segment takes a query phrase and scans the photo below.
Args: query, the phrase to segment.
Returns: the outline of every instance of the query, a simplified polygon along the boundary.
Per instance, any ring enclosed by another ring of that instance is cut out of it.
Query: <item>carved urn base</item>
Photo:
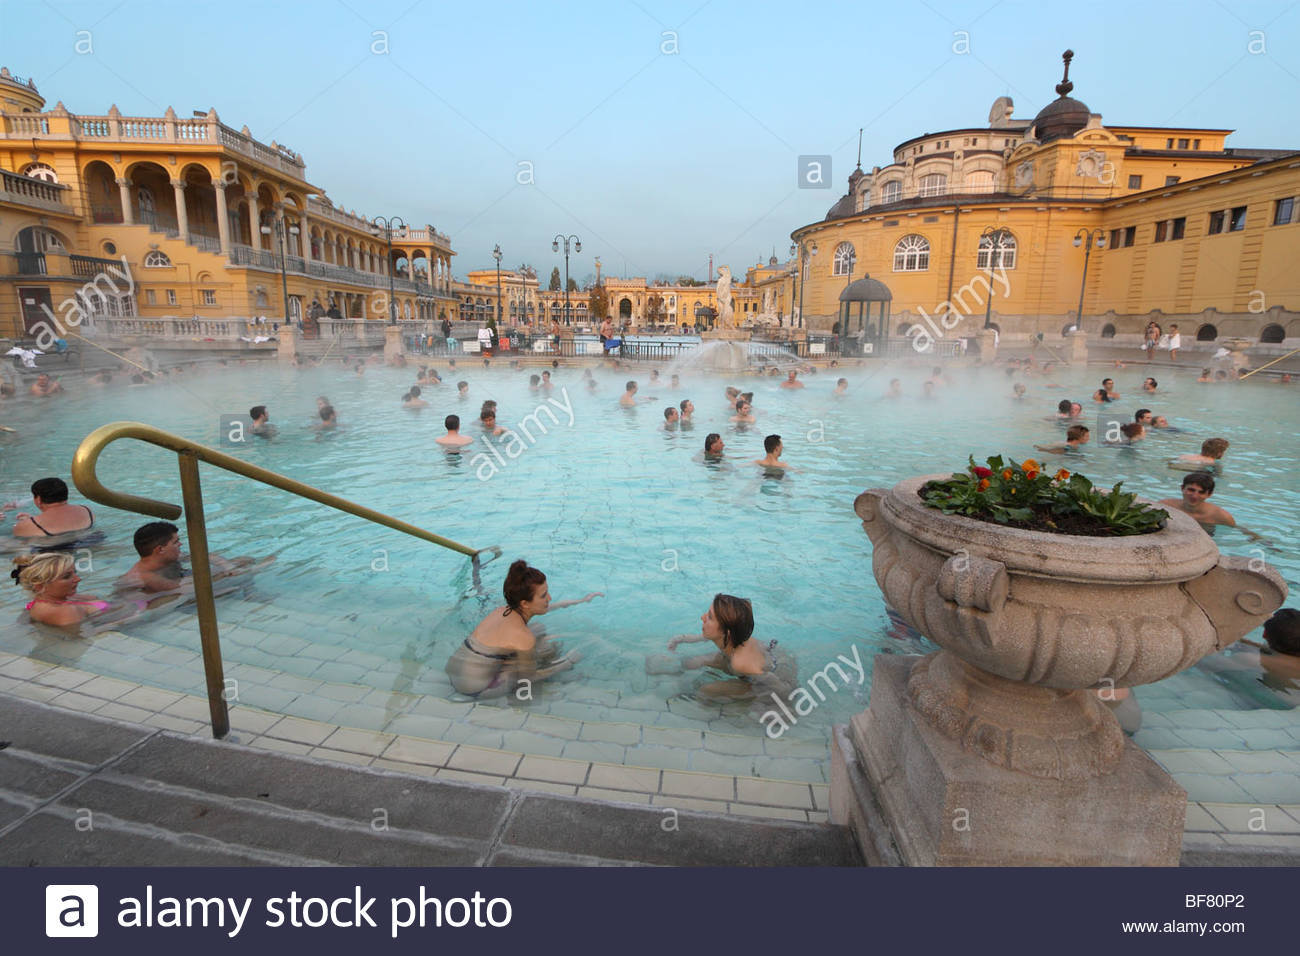
[[[878,656],[875,660],[869,708],[834,738],[832,752],[831,815],[833,822],[852,826],[868,862],[889,862],[892,849],[904,865],[1178,865],[1187,795],[1152,759],[1122,735],[1112,715],[1085,694],[1076,702],[1023,700],[1028,712],[1019,713],[1011,683],[980,672],[972,674],[952,655],[942,652],[924,657]],[[1048,706],[1071,725],[1051,739],[1017,740],[1016,723],[1028,726]],[[946,721],[957,713],[950,704],[962,686],[974,687],[974,717],[963,731]],[[1079,752],[1108,753],[1106,771],[1094,762],[1075,763],[1061,752],[1062,741],[1079,740]],[[935,697],[949,700],[938,722],[933,722]],[[1073,697],[1076,693],[1030,688],[1040,693]]]

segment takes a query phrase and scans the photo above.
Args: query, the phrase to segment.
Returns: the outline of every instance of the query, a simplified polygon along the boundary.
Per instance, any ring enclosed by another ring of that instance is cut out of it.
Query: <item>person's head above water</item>
[[[160,547],[166,546],[179,531],[176,525],[166,522],[157,521],[144,524],[134,532],[133,543],[134,547],[140,557],[148,557]]]
[[[706,437],[704,443],[704,450],[706,455],[714,455],[721,454],[724,447],[724,443],[722,437],[717,433],[709,433]]]
[[[636,381],[630,380],[626,382],[625,387],[626,392],[631,393],[637,391],[638,387]]]
[[[1134,421],[1144,424],[1150,423],[1152,418],[1152,413],[1150,409],[1144,408],[1136,410],[1134,417]]]
[[[1292,608],[1281,608],[1263,625],[1263,635],[1268,646],[1276,653],[1300,656],[1300,610]]]
[[[1221,459],[1229,446],[1229,441],[1222,438],[1210,438],[1203,442],[1201,448],[1201,455],[1216,459]]]
[[[503,584],[503,594],[507,607],[507,614],[511,611],[529,616],[539,613],[544,613],[549,606],[549,595],[546,585],[546,576],[539,569],[529,566],[525,560],[519,559],[512,563]]]
[[[38,594],[48,584],[70,574],[76,576],[74,556],[65,552],[41,552],[33,555],[20,555],[14,558],[11,576],[15,582],[28,591]]]
[[[62,479],[55,477],[46,477],[32,483],[30,490],[33,499],[37,499],[44,504],[52,504],[67,501],[69,492],[67,485]]]
[[[765,437],[764,442],[764,448],[767,454],[772,454],[782,447],[781,435],[773,434]]]
[[[1067,415],[1071,413],[1072,403],[1069,399],[1062,399],[1058,404],[1058,413]]]
[[[1101,384],[1103,389],[1109,391],[1113,389],[1114,384],[1114,380],[1110,378],[1103,379]]]
[[[1068,441],[1086,441],[1090,434],[1090,430],[1087,426],[1079,425],[1073,425],[1068,428],[1066,436]]]
[[[468,392],[469,386],[469,382],[461,380],[457,383],[457,387],[460,392],[464,393]]]
[[[530,387],[537,387],[540,383],[540,377],[536,374],[532,374],[529,378],[529,383]]]
[[[258,405],[252,407],[249,412],[250,419],[257,421],[257,420],[267,416],[267,409],[265,405]]]
[[[754,620],[751,602],[747,599],[720,593],[715,596],[708,612],[702,618],[705,635],[712,637],[709,631],[713,631],[721,637],[723,647],[734,649],[744,644],[752,635],[754,628]]]
[[[1207,472],[1200,471],[1187,474],[1181,482],[1181,486],[1184,491],[1189,488],[1199,488],[1202,495],[1207,498],[1213,494],[1215,487],[1215,479]]]
[[[677,408],[673,406],[669,406],[664,408],[663,412],[666,422],[671,423],[676,421],[679,416],[679,412]]]
[[[455,432],[459,430],[460,424],[460,419],[458,415],[450,414],[445,417],[444,424],[448,432]]]

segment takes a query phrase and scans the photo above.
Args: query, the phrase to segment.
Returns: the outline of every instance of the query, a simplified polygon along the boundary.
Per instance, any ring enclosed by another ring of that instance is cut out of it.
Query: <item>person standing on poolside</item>
[[[1181,346],[1181,337],[1176,324],[1171,324],[1168,342],[1171,362],[1177,360],[1177,354]]]

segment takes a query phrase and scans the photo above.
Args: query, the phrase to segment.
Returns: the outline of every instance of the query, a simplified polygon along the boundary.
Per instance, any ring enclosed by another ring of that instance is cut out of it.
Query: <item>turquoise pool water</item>
[[[1232,441],[1215,501],[1274,543],[1264,555],[1294,588],[1300,580],[1300,405],[1293,387],[1253,382],[1213,387],[1158,367],[1159,394],[1139,393],[1146,368],[1062,370],[1051,378],[1010,379],[1002,370],[950,369],[952,383],[927,400],[920,395],[929,366],[880,366],[805,375],[806,389],[783,391],[775,378],[733,380],[754,393],[757,426],[731,425],[720,377],[684,372],[681,388],[649,384],[649,370],[595,369],[599,389],[588,391],[577,366],[555,370],[554,416],[490,458],[476,420],[482,399],[496,399],[500,424],[512,427],[548,398],[527,388],[528,374],[462,360],[460,372],[435,361],[447,385],[423,390],[432,407],[414,412],[398,406],[416,371],[369,367],[362,378],[340,367],[297,371],[271,364],[215,370],[146,388],[117,387],[3,407],[3,423],[16,429],[0,450],[0,493],[14,498],[37,476],[67,476],[73,449],[93,427],[115,420],[139,420],[215,445],[222,416],[243,416],[253,404],[267,404],[280,436],[224,450],[476,547],[502,546],[505,556],[482,569],[488,599],[478,596],[463,557],[214,469],[202,469],[210,541],[221,554],[279,555],[250,591],[218,600],[227,659],[274,668],[279,650],[246,635],[271,633],[332,646],[317,677],[416,693],[451,695],[442,668],[451,651],[498,597],[507,562],[521,556],[545,570],[557,601],[601,590],[605,597],[546,616],[547,627],[585,655],[578,668],[537,692],[551,712],[629,720],[620,695],[651,717],[697,685],[700,675],[648,677],[645,656],[664,653],[670,635],[698,632],[700,615],[718,590],[753,598],[759,637],[777,640],[800,660],[800,680],[855,649],[868,670],[799,723],[798,733],[816,735],[865,706],[873,653],[925,651],[924,641],[893,634],[871,571],[869,542],[851,508],[858,492],[915,474],[959,469],[969,453],[1030,456],[1034,442],[1061,440],[1063,428],[1046,420],[1062,397],[1078,398],[1094,424],[1098,407],[1086,400],[1104,375],[1113,375],[1124,398],[1111,411],[1150,407],[1185,432],[1155,433],[1137,448],[1090,447],[1067,465],[1106,485],[1118,480],[1149,497],[1176,496],[1182,474],[1166,468],[1167,459],[1215,435]],[[1149,710],[1195,707],[1234,710],[1287,706],[1275,692],[1196,669],[1138,693]],[[101,480],[113,489],[179,502],[175,456],[149,446],[119,441],[100,459]],[[95,508],[107,541],[94,548],[81,591],[102,596],[134,559],[129,536],[144,518]],[[183,611],[126,629],[146,642],[197,649],[194,614]],[[53,653],[26,623],[9,623],[0,632],[0,647],[36,657]],[[476,443],[451,457],[433,443],[448,412],[460,414]],[[767,433],[781,433],[791,473],[771,478],[753,465]],[[661,409],[687,397],[697,406],[692,431],[664,432]],[[334,402],[342,428],[322,436],[311,430],[318,394]],[[762,735],[757,716],[741,706],[720,715],[732,733]],[[1260,554],[1241,533],[1223,528],[1215,541],[1227,553]],[[700,461],[704,435],[715,430],[727,443],[723,464]],[[626,379],[638,379],[643,404],[629,411],[616,403]],[[11,585],[4,600],[3,620],[14,622],[26,594]],[[143,665],[138,680],[168,685],[167,670]],[[903,379],[904,399],[881,397],[894,376]],[[829,394],[839,373],[851,381],[847,396]],[[1025,381],[1027,400],[1012,400],[1012,382]],[[454,381],[470,382],[470,398],[457,399]]]

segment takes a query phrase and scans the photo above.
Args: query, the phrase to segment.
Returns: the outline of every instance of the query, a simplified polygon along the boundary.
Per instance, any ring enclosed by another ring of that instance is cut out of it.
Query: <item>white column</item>
[[[130,185],[129,180],[124,178],[118,178],[116,181],[119,187],[123,216],[123,221],[125,225],[135,225],[135,220],[131,200]]]
[[[312,261],[311,248],[310,227],[310,223],[304,211],[300,217],[300,238],[302,257],[306,263]]]
[[[252,249],[262,250],[262,241],[259,203],[256,193],[248,194],[250,226],[250,238]]]
[[[223,181],[214,182],[216,193],[217,221],[220,239],[221,255],[230,256],[230,245],[228,211],[225,192],[227,183]]]
[[[173,180],[171,184],[174,190],[174,198],[177,215],[177,221],[180,239],[184,242],[188,242],[188,217],[185,199],[185,181]]]

